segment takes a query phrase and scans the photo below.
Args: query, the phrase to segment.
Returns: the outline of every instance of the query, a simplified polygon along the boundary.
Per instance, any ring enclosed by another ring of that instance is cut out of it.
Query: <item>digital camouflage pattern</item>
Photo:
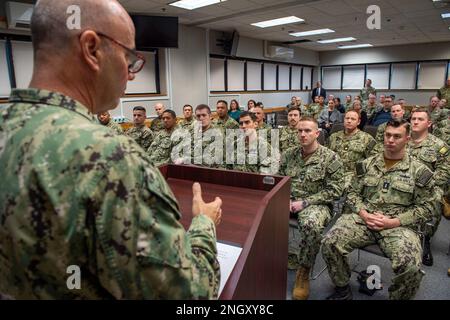
[[[447,145],[450,145],[450,119],[445,119],[441,121],[436,124],[438,125],[433,126],[433,135],[439,138],[444,141]]]
[[[189,132],[191,139],[191,156],[190,160],[184,158],[183,163],[189,163],[200,166],[212,168],[226,168],[225,159],[225,138],[223,130],[219,127],[212,125],[206,130],[202,132],[202,126],[197,124],[190,128]]]
[[[300,145],[298,137],[298,132],[297,128],[292,128],[289,126],[285,126],[287,127],[284,127],[279,130],[280,142],[280,151],[281,153],[285,152],[288,148]]]
[[[113,121],[111,118],[110,121],[105,126],[110,128],[115,132],[118,134],[123,134],[123,130],[121,126]]]
[[[222,130],[231,129],[239,129],[239,123],[237,122],[232,118],[228,116],[226,120],[218,118],[214,119],[212,122],[214,126],[223,128],[222,129]]]
[[[368,121],[369,120],[370,120],[377,111],[380,110],[378,106],[376,104],[372,106],[372,105],[367,104],[364,109],[364,111],[366,111]]]
[[[336,286],[344,286],[348,284],[351,272],[347,259],[348,254],[357,248],[376,243],[391,260],[393,269],[395,274],[389,292],[390,299],[409,299],[413,298],[419,287],[423,274],[420,268],[422,261],[422,252],[419,235],[415,232],[426,224],[432,217],[442,193],[440,189],[435,186],[432,172],[425,166],[406,153],[403,159],[388,170],[385,169],[384,155],[380,154],[367,159],[357,165],[356,174],[351,184],[343,214],[323,239],[322,252],[328,267],[330,277]],[[378,211],[392,218],[400,219],[401,226],[396,228],[384,230],[378,232],[370,230],[359,215],[360,209],[365,209],[370,213]]]
[[[308,116],[311,117],[312,117],[317,120],[324,107],[319,104],[311,104],[309,108],[309,112]]]
[[[376,95],[376,89],[374,87],[370,86],[368,87],[364,87],[364,88],[360,90],[360,96],[362,100],[363,101],[367,101],[369,99],[369,95],[372,94]]]
[[[322,233],[331,218],[331,212],[330,208],[335,200],[339,199],[343,191],[343,164],[339,157],[336,153],[325,147],[319,145],[318,149],[311,155],[306,160],[302,159],[302,146],[289,148],[282,156],[280,171],[280,175],[291,176],[291,197],[292,201],[304,200],[308,202],[309,206],[297,213],[299,237],[298,241],[299,245],[296,252],[290,252],[290,255],[298,253],[298,265],[304,267],[308,268],[312,266],[316,256],[320,249],[320,244],[322,237]]]
[[[179,121],[178,124],[179,127],[185,129],[189,130],[193,125],[194,125],[195,121],[193,117],[189,120],[184,118]]]
[[[150,128],[154,133],[158,133],[159,131],[164,130],[164,124],[161,117],[156,117],[158,118],[155,118],[151,121]]]
[[[108,129],[97,124],[86,107],[66,96],[43,90],[12,90],[9,106],[0,113],[0,173],[2,177],[0,188],[0,292],[17,299],[205,299],[217,297],[220,276],[217,258],[215,228],[212,220],[203,215],[194,218],[187,233],[181,224],[179,206],[173,194],[159,171],[152,166],[146,153],[130,137],[114,134]],[[66,283],[68,278],[67,267],[77,265],[81,270],[81,290],[68,290]]]
[[[165,164],[172,163],[171,158],[171,153],[173,146],[177,144],[176,142],[171,139],[173,132],[179,128],[176,126],[169,131],[165,129],[159,132],[156,136],[150,147],[148,148],[147,152],[149,155],[150,160],[154,166],[160,166]]]
[[[145,150],[147,150],[150,146],[153,141],[154,135],[154,134],[145,124],[139,127],[135,126],[134,126],[129,129],[125,132],[126,135],[132,138]]]
[[[432,123],[435,125],[444,120],[448,118],[449,114],[449,110],[447,109],[441,109],[438,107],[437,106],[434,110],[430,111],[430,115]]]
[[[334,133],[330,136],[329,143],[329,148],[338,154],[343,163],[344,169],[344,177],[345,185],[344,190],[347,189],[355,172],[355,164],[369,157],[373,148],[376,143],[374,138],[369,134],[358,129],[356,129],[356,133],[349,135],[345,134],[344,130]]]
[[[450,87],[444,86],[438,90],[437,95],[439,99],[446,99],[447,101],[446,109],[450,108]]]
[[[384,144],[384,134],[387,126],[387,122],[384,122],[386,123],[380,124],[377,128],[377,130],[375,139],[377,143],[378,143]]]

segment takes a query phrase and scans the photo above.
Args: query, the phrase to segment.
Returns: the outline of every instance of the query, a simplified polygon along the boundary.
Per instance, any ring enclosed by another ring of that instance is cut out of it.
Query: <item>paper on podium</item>
[[[219,297],[234,267],[240,255],[242,248],[237,246],[227,244],[219,242],[217,242],[218,260],[220,267],[221,275],[219,293]]]

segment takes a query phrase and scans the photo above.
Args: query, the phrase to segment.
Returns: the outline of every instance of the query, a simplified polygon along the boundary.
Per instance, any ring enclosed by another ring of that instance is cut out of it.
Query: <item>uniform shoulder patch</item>
[[[367,150],[370,151],[375,147],[376,143],[376,141],[372,139],[371,139],[370,143],[368,145]]]
[[[366,168],[363,163],[364,162],[358,162],[355,167],[357,176],[363,176],[366,172]]]
[[[425,167],[421,174],[420,175],[417,181],[417,184],[420,186],[424,186],[428,184],[433,176],[433,172],[426,167]]]
[[[439,151],[440,154],[443,155],[447,155],[449,151],[449,149],[445,146],[443,146]]]
[[[341,161],[337,159],[334,159],[334,161],[332,161],[328,167],[328,170],[326,170],[330,173],[333,173],[337,171],[342,165]]]

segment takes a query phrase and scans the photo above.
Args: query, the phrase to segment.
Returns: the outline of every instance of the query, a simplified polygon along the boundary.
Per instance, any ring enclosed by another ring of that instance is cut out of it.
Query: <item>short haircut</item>
[[[244,117],[248,116],[253,120],[251,121],[255,122],[257,121],[256,116],[254,113],[247,111],[243,111],[239,116],[240,119]]]
[[[188,107],[192,109],[190,110],[193,110],[193,107],[191,105],[187,104],[183,106],[183,110]]]
[[[406,130],[406,134],[409,135],[410,135],[410,124],[407,120],[403,119],[399,120],[391,119],[393,120],[388,121],[386,127],[386,128],[390,126],[391,127],[398,128],[404,126]]]
[[[344,118],[346,114],[350,112],[356,113],[357,114],[359,119],[361,119],[361,115],[359,111],[352,109],[350,109],[346,111],[344,116]]]
[[[259,108],[264,109],[264,106],[262,102],[257,102],[255,106],[257,107],[261,107]]]
[[[294,111],[298,111],[301,115],[301,111],[299,107],[293,106],[295,107],[290,107],[288,110],[288,114]]]
[[[161,114],[168,113],[174,118],[176,118],[176,113],[172,110],[166,110]]]
[[[339,97],[338,97],[333,98],[338,101],[340,104],[341,100]]]
[[[142,106],[135,106],[133,109],[133,111],[144,111],[142,112],[146,113],[146,109]]]
[[[411,117],[412,117],[414,113],[419,112],[423,112],[427,114],[428,121],[429,120],[431,120],[431,115],[429,110],[427,110],[429,109],[424,107],[421,107],[417,108],[413,108],[412,112],[411,113]]]
[[[226,104],[225,105],[227,108],[228,106],[228,105],[227,101],[223,100],[218,100],[216,104],[216,105],[220,103]]]
[[[195,112],[197,112],[197,110],[202,110],[206,109],[209,115],[210,113],[211,115],[211,110],[209,106],[205,104],[200,104],[195,108]]]
[[[313,117],[305,116],[306,117],[302,117],[299,121],[300,122],[305,122],[307,121],[315,123],[315,124],[318,129],[318,124],[317,120]]]

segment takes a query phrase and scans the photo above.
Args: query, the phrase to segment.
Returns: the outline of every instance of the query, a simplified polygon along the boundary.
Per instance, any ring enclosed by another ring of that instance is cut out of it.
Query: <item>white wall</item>
[[[436,94],[436,91],[432,90],[422,91],[407,91],[397,90],[393,91],[385,90],[377,90],[377,96],[383,94],[387,95],[394,94],[397,101],[400,97],[406,99],[406,105],[416,105],[425,106],[429,105],[429,101],[430,97]],[[353,97],[356,95],[359,95],[359,90],[347,90],[341,91],[331,90],[327,90],[327,95],[332,93],[335,97],[339,97],[341,99],[341,103],[344,103],[345,99],[345,96],[349,94]]]

